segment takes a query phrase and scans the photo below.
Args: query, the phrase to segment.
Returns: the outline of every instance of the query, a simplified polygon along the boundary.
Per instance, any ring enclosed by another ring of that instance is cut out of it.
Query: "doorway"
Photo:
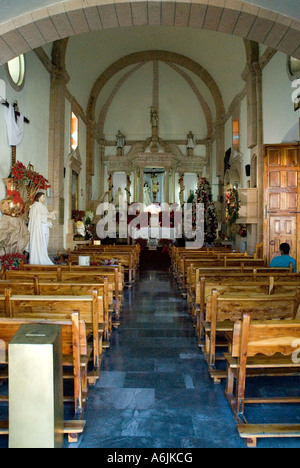
[[[282,144],[280,145],[266,145],[264,155],[264,253],[267,257],[268,265],[274,256],[280,255],[280,249],[279,247],[282,242],[287,242],[291,248],[290,255],[297,260],[297,271],[299,271],[300,263],[300,249],[298,248],[300,221],[300,146],[297,144]]]

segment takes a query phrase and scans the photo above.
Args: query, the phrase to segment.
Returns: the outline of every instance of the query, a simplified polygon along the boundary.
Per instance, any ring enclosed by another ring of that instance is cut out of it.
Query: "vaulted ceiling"
[[[284,53],[300,58],[300,0],[251,0],[251,2],[240,0],[184,0],[175,2],[151,0],[146,1],[108,0],[0,0],[0,65],[16,56],[41,46],[50,54],[50,49],[47,44],[69,37],[66,56],[67,70],[71,77],[68,87],[84,110],[89,109],[88,104],[94,99],[92,110],[88,117],[97,122],[99,132],[103,131],[104,122],[107,115],[108,105],[112,103],[112,98],[126,80],[131,80],[131,86],[135,86],[134,78],[140,69],[141,64],[157,61],[161,64],[159,70],[163,70],[167,67],[174,83],[180,79],[193,91],[195,100],[203,112],[205,124],[202,131],[203,137],[213,121],[227,110],[238,92],[242,91],[244,82],[241,76],[247,61],[244,40],[260,42],[263,47],[271,47]],[[111,73],[110,80],[103,82],[102,74]],[[147,57],[147,52],[153,55]]]

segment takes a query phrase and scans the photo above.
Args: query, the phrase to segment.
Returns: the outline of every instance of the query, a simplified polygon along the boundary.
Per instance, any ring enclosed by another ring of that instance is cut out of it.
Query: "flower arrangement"
[[[42,190],[46,190],[51,187],[47,179],[34,170],[32,165],[30,163],[27,168],[22,162],[18,161],[14,164],[12,169],[11,176],[14,181],[16,189],[12,194],[14,197],[14,203],[16,200],[23,199],[25,206],[24,212],[26,217],[28,216],[30,206],[34,203],[34,200],[37,193]]]
[[[235,223],[239,217],[240,201],[239,200],[238,193],[237,189],[233,188],[232,190],[228,190],[226,194],[226,222],[230,225],[234,224]]]
[[[69,255],[67,254],[63,254],[57,253],[59,254],[55,257],[54,258],[54,264],[57,265],[67,265],[69,261]]]
[[[244,237],[248,236],[247,235],[247,226],[245,224],[241,224],[238,230],[238,232],[239,236]]]
[[[72,219],[73,219],[76,226],[77,232],[77,233],[74,238],[74,240],[89,240],[94,238],[94,235],[92,226],[92,222],[94,218],[94,214],[93,212],[88,210],[88,211],[73,210],[72,213]]]
[[[210,184],[207,179],[203,177],[198,180],[198,189],[196,193],[196,197],[197,203],[202,203],[204,206],[204,233],[205,243],[210,244],[214,242],[217,237],[217,233],[218,223],[216,211],[214,202],[212,196],[212,192]]]
[[[83,221],[83,220],[85,216],[85,211],[75,210],[73,210],[72,213],[72,218],[76,224],[79,221]]]
[[[92,211],[88,210],[87,212],[86,210],[84,217],[84,221],[85,225],[91,225],[94,218],[94,213]]]
[[[7,254],[0,257],[1,263],[4,268],[8,270],[19,270],[20,264],[22,261],[25,265],[27,262],[27,260],[25,255],[17,253],[12,253],[14,254]]]
[[[51,187],[49,184],[48,180],[38,173],[32,169],[32,165],[31,167],[30,163],[27,169],[22,162],[17,161],[12,169],[12,177],[17,181],[22,181],[28,186],[36,191],[41,190],[45,190]]]

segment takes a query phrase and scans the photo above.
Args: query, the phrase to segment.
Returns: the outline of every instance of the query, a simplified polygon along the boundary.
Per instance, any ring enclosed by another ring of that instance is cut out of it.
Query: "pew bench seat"
[[[78,441],[78,436],[83,433],[86,423],[86,421],[82,420],[68,420],[64,421],[64,427],[63,432],[68,435],[68,440],[70,443],[74,443]],[[0,421],[0,436],[3,435],[1,436],[9,435],[9,425],[8,421]]]
[[[237,429],[241,438],[245,439],[248,447],[257,447],[257,438],[293,438],[300,437],[300,424],[293,424],[295,425],[287,424],[238,424]]]
[[[277,376],[284,378],[288,376],[300,376],[300,365],[297,348],[300,341],[300,320],[253,320],[250,313],[243,313],[243,320],[238,320],[234,325],[231,350],[225,356],[227,363],[227,375],[225,395],[234,416],[240,436],[245,440],[248,446],[256,446],[257,438],[264,437],[300,437],[300,425],[295,422],[281,424],[274,421],[270,424],[250,424],[245,413],[245,404],[300,404],[300,397],[296,387],[295,394],[286,393],[284,385],[280,396],[277,391],[269,396],[263,395],[252,395],[246,392],[248,377]]]

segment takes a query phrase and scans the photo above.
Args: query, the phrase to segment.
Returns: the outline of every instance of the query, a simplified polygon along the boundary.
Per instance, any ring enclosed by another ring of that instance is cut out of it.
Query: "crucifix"
[[[8,131],[10,134],[10,138],[14,138],[15,139],[10,141],[10,145],[12,148],[12,167],[15,165],[16,161],[16,149],[17,145],[21,142],[23,132],[20,131],[22,130],[17,130],[17,136],[11,136],[12,130],[12,129],[8,127],[13,127],[13,122],[9,122],[9,118],[7,118],[7,121]],[[12,107],[7,101],[3,99],[2,98],[1,103],[3,105],[12,111],[14,118],[14,123],[17,128],[19,121],[20,123],[20,117],[23,119],[24,123],[29,124],[30,122],[28,119],[20,114],[17,101],[14,101]],[[16,144],[11,144],[11,143],[15,143]],[[14,133],[16,130],[15,128]],[[13,108],[12,110],[11,107]]]

